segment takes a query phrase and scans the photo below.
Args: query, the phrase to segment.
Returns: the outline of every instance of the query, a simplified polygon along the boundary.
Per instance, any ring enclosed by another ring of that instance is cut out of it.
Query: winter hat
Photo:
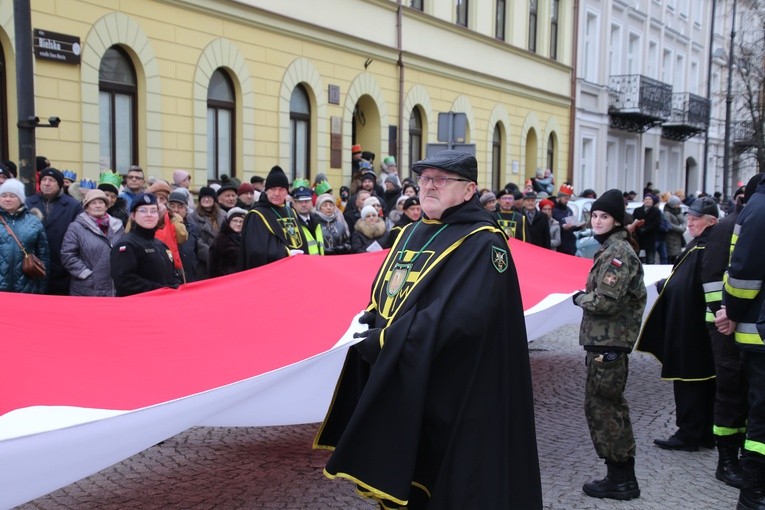
[[[611,216],[620,224],[624,223],[625,207],[621,191],[617,189],[610,189],[602,194],[601,196],[592,203],[591,212],[597,211],[599,210],[605,212]]]
[[[44,156],[36,156],[36,169],[38,172],[51,166],[51,165],[48,159]]]
[[[248,212],[244,209],[239,207],[232,207],[227,213],[227,221],[230,221],[233,217],[237,216],[243,218],[247,213]]]
[[[328,181],[325,180],[321,182],[315,187],[315,193],[318,195],[329,193],[332,191],[332,188]]]
[[[238,187],[237,191],[237,195],[241,195],[247,193],[254,192],[255,188],[249,183],[243,183]]]
[[[538,193],[537,198],[541,200],[548,199],[549,195],[547,192],[542,191]]]
[[[170,185],[164,180],[159,179],[147,189],[146,192],[156,195],[164,194],[166,199],[172,191]]]
[[[168,199],[168,202],[176,202],[184,204],[188,204],[188,198],[187,194],[180,190],[176,190],[171,192]]]
[[[236,194],[237,193],[238,187],[236,186],[232,183],[228,182],[219,187],[217,191],[217,195],[220,196],[223,192],[229,190],[233,190]]]
[[[217,196],[214,189],[208,186],[203,186],[200,190],[198,195],[200,202],[203,197],[209,197],[213,198],[214,201],[217,201]]]
[[[403,208],[405,210],[406,210],[412,206],[416,205],[420,205],[420,200],[416,197],[408,197],[404,203]]]
[[[565,183],[560,186],[557,197],[570,197],[575,194],[574,193],[574,187],[569,184],[565,184]]]
[[[369,180],[376,181],[376,175],[374,171],[370,169],[364,171],[362,175],[361,176],[361,181]]]
[[[13,161],[9,160],[4,160],[3,159],[2,164],[5,168],[11,174],[10,177],[16,178],[17,174],[17,167],[16,165]]]
[[[24,190],[24,184],[19,180],[14,178],[10,178],[5,181],[0,187],[0,194],[6,193],[10,193],[14,194],[18,197],[22,204],[25,202],[26,198]]]
[[[553,208],[554,207],[554,203],[550,200],[548,199],[544,199],[539,202],[539,208],[540,210],[545,207],[549,207]]]
[[[65,180],[70,180],[68,181],[74,182],[77,180],[77,176],[76,172],[69,170],[63,170],[62,174]]]
[[[0,174],[6,176],[6,178],[14,178],[14,176],[8,168],[4,165],[0,164]]]
[[[130,204],[130,213],[134,212],[138,207],[146,205],[157,205],[157,198],[153,193],[146,192],[140,193],[134,197]]]
[[[386,165],[391,166],[396,166],[396,161],[394,156],[390,155],[383,159],[383,163]]]
[[[326,193],[322,194],[317,197],[315,208],[316,207],[317,211],[323,203],[328,201],[334,203],[334,199],[333,198],[330,194]]]
[[[359,144],[356,144],[351,147],[352,154],[361,153],[362,151],[361,145]]]
[[[250,178],[250,183],[253,184],[261,183],[265,181],[265,180],[262,176],[256,175],[255,175]]]
[[[672,207],[678,207],[681,203],[681,202],[680,198],[675,195],[673,195],[668,199],[667,204]]]
[[[43,177],[49,176],[54,178],[57,182],[59,187],[63,189],[64,183],[64,177],[62,172],[52,167],[47,167],[39,172],[39,180],[41,181]]]
[[[537,193],[531,191],[523,194],[523,199],[537,199]]]
[[[746,203],[756,191],[759,184],[763,178],[763,173],[758,173],[752,176],[745,186],[744,197],[744,203]]]
[[[403,203],[404,202],[410,197],[403,195],[399,197],[398,198],[396,202],[396,206]]]
[[[369,171],[373,172],[373,168],[370,162],[365,160],[361,160],[358,165],[359,169],[362,173]]]
[[[173,171],[172,176],[174,184],[178,186],[188,178],[190,177],[190,174],[186,171],[179,169]]]
[[[83,200],[83,208],[87,208],[90,203],[95,200],[102,200],[108,208],[109,201],[106,195],[102,190],[98,189],[94,189],[88,191]]]
[[[368,206],[381,205],[380,202],[378,198],[374,196],[370,196],[364,200],[363,205],[364,207]]]
[[[277,187],[288,189],[289,187],[289,182],[285,173],[280,166],[276,165],[270,171],[265,181],[265,190]]]
[[[453,150],[446,150],[436,153],[420,161],[414,163],[411,168],[418,176],[427,168],[435,168],[461,176],[475,183],[477,182],[478,167],[476,158],[471,154],[463,151]]]
[[[364,206],[361,211],[361,219],[365,219],[369,214],[373,214],[374,216],[378,216],[377,210],[373,207],[373,206],[369,205],[368,206]]]
[[[390,175],[385,179],[385,183],[387,183],[389,182],[395,186],[398,184],[398,180],[396,176],[394,175]]]
[[[495,194],[491,192],[487,192],[480,196],[479,201],[480,202],[482,206],[484,206],[488,203],[497,199]]]
[[[719,210],[715,200],[709,197],[702,197],[695,200],[686,213],[691,216],[700,217],[706,215],[710,215],[716,218],[719,216]]]
[[[503,189],[499,191],[496,195],[496,198],[499,199],[505,195],[509,195],[515,198],[514,195],[513,191],[507,188],[503,188]]]
[[[652,199],[654,205],[658,204],[659,200],[658,196],[652,193],[646,193],[644,196],[644,198],[649,197]]]
[[[327,178],[325,174],[323,173],[317,173],[317,174],[314,181],[317,185],[318,184],[322,182],[327,181]]]

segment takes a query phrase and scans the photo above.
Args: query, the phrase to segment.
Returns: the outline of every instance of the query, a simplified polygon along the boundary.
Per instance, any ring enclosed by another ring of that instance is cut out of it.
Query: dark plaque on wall
[[[80,63],[81,47],[79,37],[57,33],[46,30],[38,29],[34,29],[34,55],[38,58],[76,65]]]

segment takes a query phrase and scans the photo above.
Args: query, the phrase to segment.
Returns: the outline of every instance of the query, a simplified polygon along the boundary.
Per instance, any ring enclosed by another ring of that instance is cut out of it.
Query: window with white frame
[[[622,73],[621,68],[621,26],[617,24],[612,24],[610,29],[609,48],[609,75],[618,75]]]
[[[632,32],[629,35],[627,58],[627,65],[626,74],[640,74],[641,38],[639,34]]]
[[[290,101],[290,178],[292,182],[297,178],[310,179],[310,140],[311,136],[310,129],[311,114],[310,101],[307,93],[302,85],[298,84],[293,90]]]
[[[583,50],[583,78],[587,81],[593,83],[597,82],[598,76],[598,65],[599,61],[598,54],[598,40],[599,18],[596,12],[588,11],[586,15]]]
[[[130,166],[137,163],[138,158],[137,141],[137,92],[136,73],[130,58],[124,50],[117,46],[111,46],[104,54],[101,60],[99,71],[99,96],[100,168],[107,168],[125,174]]]
[[[235,173],[234,162],[234,143],[235,139],[234,129],[235,96],[233,84],[227,73],[221,69],[217,69],[212,75],[208,89],[207,106],[207,179],[211,181],[220,179],[223,174],[233,177]]]
[[[649,42],[648,55],[646,72],[647,76],[654,79],[658,79],[658,42],[653,40]]]

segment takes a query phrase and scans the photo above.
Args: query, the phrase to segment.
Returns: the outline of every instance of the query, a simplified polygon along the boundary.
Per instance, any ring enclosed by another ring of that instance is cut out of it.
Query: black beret
[[[505,195],[509,195],[515,198],[514,193],[513,191],[507,188],[503,188],[503,189],[499,191],[496,195],[496,198],[499,199],[503,196]]]
[[[616,222],[623,225],[624,222],[625,210],[624,198],[621,191],[617,189],[610,189],[602,194],[601,196],[592,203],[591,212],[600,210],[608,214],[615,219]]]
[[[463,151],[453,150],[445,150],[434,154],[420,161],[414,163],[411,168],[418,176],[424,170],[428,168],[434,168],[459,175],[477,184],[477,159],[471,154]]]
[[[420,201],[419,201],[418,197],[408,197],[404,202],[403,206],[403,210],[407,210],[410,207],[414,205],[420,205]]]
[[[134,212],[138,207],[145,205],[157,205],[157,200],[156,196],[152,193],[140,193],[132,199],[130,206],[130,213]]]
[[[686,214],[698,217],[706,215],[710,215],[715,217],[719,217],[719,210],[717,204],[712,198],[706,197],[702,197],[695,200],[689,208]]]

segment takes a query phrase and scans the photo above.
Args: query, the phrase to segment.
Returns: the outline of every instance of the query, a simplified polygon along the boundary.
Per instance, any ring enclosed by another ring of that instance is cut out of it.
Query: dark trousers
[[[740,351],[732,335],[728,336],[722,334],[712,325],[708,325],[714,359],[716,378],[716,392],[714,412],[714,433],[718,436],[729,436],[743,433],[746,428],[747,417],[749,411],[747,398],[748,384],[742,368]]]
[[[684,442],[697,445],[704,441],[712,439],[713,431],[713,414],[715,395],[715,379],[700,381],[684,381],[678,380],[674,381],[674,392],[676,408],[676,423],[678,430],[675,435]]]
[[[760,464],[765,468],[765,352],[759,351],[742,350],[742,367],[749,383],[748,401],[749,405],[749,414],[747,426],[747,434],[743,452],[747,458]]]

